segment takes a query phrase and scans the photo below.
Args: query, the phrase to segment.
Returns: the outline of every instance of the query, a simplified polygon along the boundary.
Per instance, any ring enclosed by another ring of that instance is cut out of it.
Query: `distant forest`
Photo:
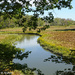
[[[22,16],[21,18],[18,18],[17,14],[16,17],[9,18],[9,16],[6,20],[5,17],[6,16],[1,15],[0,18],[0,29],[5,28],[9,28],[18,27],[22,27],[28,24],[28,23],[31,19],[31,16],[29,15]],[[75,21],[74,21],[70,19],[66,19],[56,18],[53,20],[55,21],[49,24],[51,26],[62,26],[75,25]],[[40,18],[39,17],[37,22],[38,26],[43,26],[47,24],[45,21]]]
[[[75,25],[75,21],[71,19],[58,18],[56,18],[55,17],[54,22],[50,23],[51,26],[64,26]]]

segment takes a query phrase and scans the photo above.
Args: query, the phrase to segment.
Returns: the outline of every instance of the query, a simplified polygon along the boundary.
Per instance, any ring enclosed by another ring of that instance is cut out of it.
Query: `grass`
[[[62,56],[75,57],[74,53],[75,55],[75,52],[72,53],[72,55],[73,56],[69,55],[71,51],[69,50],[75,50],[75,31],[72,31],[72,29],[75,29],[75,26],[66,26],[68,27],[60,26],[55,27],[57,26],[51,26],[50,28],[45,31],[42,31],[40,34],[43,36],[39,38],[38,41],[39,43],[40,41],[40,43],[44,48],[49,50],[57,54],[64,55]],[[63,29],[68,29],[68,31],[66,31]],[[59,31],[57,31],[55,30],[59,30]],[[60,30],[62,30],[64,31],[60,31]]]
[[[72,29],[75,29],[75,25],[70,26],[72,25],[68,26],[52,26],[48,29],[44,31],[43,31],[40,33],[38,33],[42,35],[43,36],[38,39],[41,44],[45,46],[45,48],[47,48],[51,50],[55,53],[61,54],[65,56],[69,56],[70,52],[71,52],[70,49],[73,50],[75,50],[75,31]],[[1,36],[0,34],[0,41],[4,39],[6,38],[4,37],[7,37],[6,33],[24,33],[22,31],[22,27],[18,27],[20,28],[11,28],[1,29],[0,32]],[[26,31],[26,33],[37,33],[36,30],[31,30],[33,31]]]
[[[0,34],[0,44],[5,43],[11,43],[11,44],[20,39],[21,39],[22,35],[14,34]]]
[[[0,34],[5,34],[10,33],[8,34],[14,33],[12,34],[17,33],[24,33],[22,31],[22,27],[16,27],[14,28],[10,28],[0,29]]]
[[[0,34],[12,34],[19,33],[23,33],[23,32],[22,28],[24,27],[17,27],[13,28],[10,28],[0,29]],[[27,31],[24,33],[36,33],[36,30],[29,31],[27,28]]]
[[[14,28],[8,28],[0,29],[0,31],[6,31],[17,32],[21,31],[22,33],[22,27],[16,27]]]
[[[66,47],[71,49],[75,49],[75,31],[62,31],[64,32],[58,31],[52,31],[50,32],[42,32],[43,38],[45,41],[54,43],[54,44]]]

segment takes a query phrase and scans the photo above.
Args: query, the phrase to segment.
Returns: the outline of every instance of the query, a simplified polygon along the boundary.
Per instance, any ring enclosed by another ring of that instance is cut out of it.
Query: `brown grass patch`
[[[59,30],[71,29],[75,29],[75,25],[72,25],[68,26],[50,26],[49,30],[48,28],[47,31]]]
[[[53,40],[57,41],[56,44],[66,47],[71,48],[71,49],[75,48],[75,31],[62,31],[64,32],[60,31],[52,31],[54,32],[50,31],[52,32],[46,32],[47,37],[46,35],[45,40],[46,38],[49,42],[49,40]],[[58,44],[58,42],[59,42],[59,43]]]
[[[12,28],[0,29],[0,31],[13,31],[11,32],[18,31],[22,31],[22,27],[15,27],[17,28]]]

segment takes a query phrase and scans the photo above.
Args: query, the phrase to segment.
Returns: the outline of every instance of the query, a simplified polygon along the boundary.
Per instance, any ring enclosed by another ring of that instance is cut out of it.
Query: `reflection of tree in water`
[[[23,42],[25,39],[28,40],[34,39],[36,36],[37,35],[31,35],[23,34],[25,35],[21,35],[23,36],[19,41],[19,42]]]
[[[16,46],[12,46],[8,44],[2,45],[4,44],[0,44],[0,73],[3,72],[8,72],[16,70],[20,70],[26,75],[34,75],[34,71],[38,72],[37,73],[37,75],[45,75],[43,74],[42,73],[39,69],[34,68],[30,68],[26,65],[28,64],[23,64],[23,65],[18,63],[14,63],[11,61],[15,58],[22,60],[24,58],[28,58],[28,56],[31,52],[32,51],[28,51],[24,53],[20,50],[22,49],[16,48],[14,47]],[[5,75],[6,75],[6,74],[5,73]]]
[[[56,71],[56,75],[75,75],[75,67],[74,65],[72,69],[68,68],[69,69],[64,69],[64,71],[58,70],[60,71]]]
[[[69,56],[73,58],[74,57],[75,59],[75,50],[70,49],[70,51],[71,51],[69,55],[71,55]]]
[[[44,59],[44,62],[50,61],[56,63],[62,63],[71,64],[75,65],[75,59],[69,59],[65,57],[52,55],[46,59]],[[73,66],[72,70],[71,68],[65,69],[64,70],[64,71],[59,70],[58,72],[57,70],[55,75],[75,75],[75,66]]]
[[[71,64],[75,65],[75,59],[71,58],[70,58],[59,56],[52,55],[46,59],[44,59],[44,62],[51,61],[57,63],[62,63]]]

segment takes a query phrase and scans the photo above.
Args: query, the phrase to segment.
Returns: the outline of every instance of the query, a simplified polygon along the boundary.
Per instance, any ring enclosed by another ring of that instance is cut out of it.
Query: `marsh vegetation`
[[[17,45],[13,43],[16,41],[20,41],[19,40],[21,41],[19,42],[24,41],[25,37],[28,40],[32,39],[31,40],[33,41],[34,36],[26,36],[19,34],[19,33],[22,33],[23,35],[22,28],[22,27],[18,28],[11,28],[1,29],[0,32],[0,63],[1,67],[0,68],[0,72],[9,72],[14,74],[12,75],[21,74],[28,74],[26,75],[30,74],[29,75],[33,74],[32,75],[36,74],[41,75],[39,74],[43,75],[43,74],[45,75],[44,71],[40,68],[39,68],[36,66],[33,67],[29,66],[27,65],[29,65],[28,62],[33,61],[32,63],[36,60],[31,59],[31,60],[27,62],[22,64],[18,62],[20,59],[20,62],[24,60],[29,60],[29,57],[28,56],[32,57],[30,55],[32,54],[33,50],[34,47],[34,51],[36,50],[35,46],[37,44],[33,43],[36,44],[34,45],[30,44],[33,46],[31,50],[31,48],[26,49],[28,48],[24,47],[23,46],[23,50],[21,46],[22,45],[16,46],[14,45]],[[40,31],[42,32],[38,34],[43,35],[35,40],[37,41],[37,39],[40,40],[40,45],[41,43],[42,47],[48,51],[50,50],[53,54],[54,53],[57,55],[53,55],[52,53],[50,56],[50,51],[48,55],[46,55],[46,53],[40,51],[38,52],[39,57],[40,55],[41,57],[40,52],[45,54],[43,55],[42,56],[47,56],[46,57],[42,57],[42,60],[41,60],[42,62],[50,65],[51,62],[55,64],[55,63],[59,64],[63,63],[61,64],[65,63],[69,65],[67,66],[63,65],[66,67],[61,70],[56,71],[58,70],[56,70],[51,73],[61,74],[59,73],[64,74],[66,68],[67,69],[71,69],[68,71],[67,73],[69,72],[70,75],[70,72],[69,71],[74,71],[75,71],[75,70],[72,70],[72,68],[74,69],[72,65],[71,64],[75,65],[75,62],[73,58],[75,57],[75,55],[74,57],[75,53],[74,51],[71,53],[70,49],[74,50],[75,48],[74,43],[75,39],[74,41],[75,34],[74,36],[75,32],[73,31],[69,31],[71,30],[65,31],[61,31],[59,30],[68,29],[74,29],[74,24],[73,26],[69,26],[65,27],[66,26],[62,27],[64,26],[52,26],[48,29],[44,30],[46,31]],[[37,33],[37,31],[35,30],[31,30],[33,31],[28,31],[25,33]],[[41,58],[40,57],[37,59],[39,59],[38,61],[40,65],[40,60]],[[7,34],[9,33],[18,33],[18,34]],[[31,55],[34,56],[37,56],[35,54]],[[39,49],[39,47],[37,47],[38,51]],[[67,58],[64,56],[68,56],[68,58]],[[55,56],[58,55],[60,55],[60,58],[59,56]],[[16,60],[13,62],[11,61]],[[17,63],[14,62],[18,61],[17,62]],[[48,65],[44,66],[47,67],[47,66]],[[58,30],[60,31],[55,31]],[[31,62],[30,64],[32,65]],[[25,48],[25,52],[24,50]],[[64,57],[62,57],[63,55]],[[25,45],[26,47],[26,44]],[[36,63],[37,65],[37,62]]]

